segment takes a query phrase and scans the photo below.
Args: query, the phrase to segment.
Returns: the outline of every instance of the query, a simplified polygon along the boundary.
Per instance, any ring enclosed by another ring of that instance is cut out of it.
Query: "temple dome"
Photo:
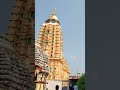
[[[53,15],[48,18],[50,19],[54,19],[58,21],[58,19],[56,15]]]
[[[35,65],[40,67],[44,67],[44,71],[45,69],[48,73],[48,68],[49,64],[48,66],[49,62],[49,58],[46,52],[40,47],[39,43],[35,41]]]
[[[56,8],[55,8],[52,13],[52,15],[48,18],[51,19],[56,19],[54,20],[58,21],[58,17],[56,15]]]
[[[44,22],[46,23],[50,23],[54,24],[58,23],[60,26],[60,23],[57,16],[56,15],[56,9],[54,9],[52,15]]]

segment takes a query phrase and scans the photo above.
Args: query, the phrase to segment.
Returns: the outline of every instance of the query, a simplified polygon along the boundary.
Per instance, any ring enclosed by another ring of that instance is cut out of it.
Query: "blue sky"
[[[71,74],[71,75],[75,75],[76,71],[81,72],[79,73],[84,73],[85,71],[85,0],[35,0],[35,38],[37,41],[38,36],[41,26],[45,21],[51,15],[54,8],[56,8],[56,13],[59,20],[61,24],[63,35],[63,41],[64,39],[63,48],[63,54],[65,58],[68,62],[70,66]]]

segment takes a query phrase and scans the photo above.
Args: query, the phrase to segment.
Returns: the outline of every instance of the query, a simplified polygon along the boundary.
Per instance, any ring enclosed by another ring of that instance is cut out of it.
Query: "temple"
[[[38,38],[38,40],[37,41],[41,48],[48,54],[50,63],[49,65],[50,69],[50,72],[47,78],[49,80],[59,80],[63,82],[63,86],[67,86],[68,85],[69,75],[70,73],[69,66],[66,59],[64,58],[63,53],[62,47],[63,45],[63,40],[62,35],[63,37],[62,31],[58,17],[56,15],[56,9],[54,9],[52,15],[45,21],[46,22],[42,24]]]

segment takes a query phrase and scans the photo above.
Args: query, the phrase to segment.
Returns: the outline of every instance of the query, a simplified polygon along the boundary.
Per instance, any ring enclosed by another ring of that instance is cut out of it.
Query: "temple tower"
[[[42,24],[38,38],[38,42],[42,49],[47,52],[49,57],[50,57],[50,74],[48,76],[48,80],[68,80],[70,71],[69,70],[69,66],[66,60],[64,59],[63,54],[62,45],[63,47],[63,40],[62,35],[63,37],[62,31],[58,17],[56,15],[56,9],[54,9],[52,15],[45,21],[46,22]]]
[[[16,0],[11,13],[9,21],[8,30],[6,34],[11,44],[17,52],[18,57],[19,55],[19,60],[21,60],[30,70],[30,71],[33,75],[34,78],[35,66],[35,48],[34,31],[34,19],[35,5],[34,7],[35,1],[33,0]]]

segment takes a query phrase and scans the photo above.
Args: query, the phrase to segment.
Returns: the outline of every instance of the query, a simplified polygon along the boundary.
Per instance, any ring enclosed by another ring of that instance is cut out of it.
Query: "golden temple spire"
[[[52,15],[56,15],[56,9],[55,7],[52,13]]]

